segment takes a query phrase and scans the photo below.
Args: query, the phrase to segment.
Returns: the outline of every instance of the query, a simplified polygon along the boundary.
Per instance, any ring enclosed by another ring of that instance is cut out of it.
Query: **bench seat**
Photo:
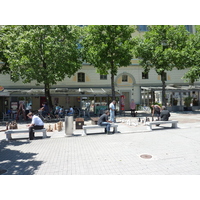
[[[172,124],[171,128],[172,127],[173,128],[177,128],[178,121],[172,120],[169,121],[158,121],[146,122],[147,128],[148,130],[152,131],[152,125],[169,124]]]
[[[12,134],[21,133],[29,133],[29,129],[10,129],[6,131],[5,132],[6,136],[6,140],[11,140],[12,138],[11,134],[12,136]],[[34,133],[38,132],[42,132],[43,134],[43,138],[46,138],[47,137],[46,133],[46,129],[44,128],[42,129],[33,129],[33,132],[36,132]]]
[[[106,126],[94,125],[86,125],[88,126],[83,126],[83,132],[82,136],[88,135],[87,134],[86,130],[89,129],[95,129],[99,128],[97,129],[103,128],[105,131]],[[116,133],[117,131],[117,129],[118,125],[116,124],[111,123],[111,127],[113,127],[113,132]]]

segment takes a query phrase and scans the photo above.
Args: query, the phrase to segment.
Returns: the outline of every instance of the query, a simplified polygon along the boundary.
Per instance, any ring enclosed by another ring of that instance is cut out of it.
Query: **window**
[[[100,80],[107,80],[107,75],[100,75]]]
[[[122,75],[122,82],[128,82],[128,76],[126,75]]]
[[[138,25],[138,31],[148,31],[148,29],[147,25]]]
[[[78,82],[85,82],[85,73],[78,73]]]
[[[192,29],[193,31],[192,26],[193,25],[185,25],[187,32],[188,30],[191,34],[193,32]]]
[[[142,79],[148,79],[149,77],[148,78],[148,73],[142,72]]]

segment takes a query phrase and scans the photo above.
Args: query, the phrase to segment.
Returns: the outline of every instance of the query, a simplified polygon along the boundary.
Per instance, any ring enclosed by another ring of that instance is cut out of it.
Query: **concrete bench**
[[[105,131],[106,126],[94,125],[86,125],[88,126],[83,126],[83,132],[82,136],[87,135],[87,134],[86,130],[89,129],[95,129],[99,128],[97,129],[103,128]],[[116,124],[111,123],[111,127],[113,127],[113,132],[116,133],[117,131],[117,129],[118,125]]]
[[[11,135],[13,134],[20,133],[29,133],[29,129],[11,129],[6,131],[5,132],[6,136],[6,140],[8,140],[12,139]],[[42,132],[43,134],[43,138],[46,138],[47,137],[46,133],[46,129],[44,128],[42,129],[33,129],[34,134],[35,133],[38,132]]]
[[[177,125],[178,121],[153,121],[151,122],[146,122],[147,128],[148,130],[152,131],[152,125],[169,124],[172,124],[171,128],[172,127],[173,128],[177,128]]]
[[[97,125],[99,118],[100,117],[91,117],[92,126],[93,125]]]

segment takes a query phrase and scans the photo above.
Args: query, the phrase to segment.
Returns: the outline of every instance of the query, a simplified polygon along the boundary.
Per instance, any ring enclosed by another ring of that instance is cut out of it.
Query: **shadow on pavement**
[[[44,161],[35,161],[34,156],[38,155],[36,154],[38,153],[25,153],[21,151],[9,149],[9,146],[14,146],[27,145],[31,142],[27,141],[21,141],[13,140],[9,142],[4,140],[0,141],[0,171],[6,173],[0,173],[0,174],[5,175],[33,175],[35,170],[37,170],[39,167],[43,162]]]

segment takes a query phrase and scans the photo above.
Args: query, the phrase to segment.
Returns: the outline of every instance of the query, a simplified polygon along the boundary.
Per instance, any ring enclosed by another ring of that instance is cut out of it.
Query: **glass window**
[[[147,25],[138,25],[138,31],[148,31],[148,29]]]
[[[122,75],[122,82],[128,82],[128,76],[126,75]]]
[[[85,73],[78,73],[78,82],[85,82]]]
[[[148,79],[149,77],[148,78],[148,73],[142,72],[142,79]]]
[[[192,32],[192,25],[185,25],[187,32],[188,30],[191,34]]]
[[[100,75],[100,80],[107,80],[107,75]]]

